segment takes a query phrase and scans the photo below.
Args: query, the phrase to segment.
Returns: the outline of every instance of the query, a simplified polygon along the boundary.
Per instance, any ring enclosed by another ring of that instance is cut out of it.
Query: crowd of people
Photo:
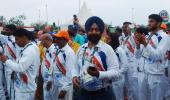
[[[122,27],[116,27],[115,32],[111,31],[110,27],[106,25],[102,19],[96,16],[93,16],[88,19],[84,25],[80,24],[78,19],[74,17],[73,25],[69,25],[67,30],[60,29],[57,33],[53,31],[52,26],[47,26],[42,30],[36,30],[34,33],[22,28],[18,28],[12,24],[2,26],[0,34],[0,100],[170,100],[170,30],[167,29],[166,24],[162,24],[162,18],[157,14],[151,14],[148,18],[148,27],[137,25],[133,28],[134,32],[132,32],[132,28],[133,24],[129,22],[124,22]]]

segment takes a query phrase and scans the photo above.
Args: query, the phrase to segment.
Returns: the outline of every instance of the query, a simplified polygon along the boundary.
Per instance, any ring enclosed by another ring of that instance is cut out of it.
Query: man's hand
[[[80,81],[78,77],[74,77],[72,80],[73,84],[74,87],[79,88],[80,88]]]
[[[9,59],[3,54],[1,55],[0,56],[0,61],[2,61],[4,63]]]
[[[62,90],[63,91],[60,91],[58,98],[60,99],[64,99],[67,92]]]
[[[92,76],[99,77],[99,72],[97,68],[95,67],[93,67],[89,66],[87,70],[88,74],[90,74]]]
[[[139,39],[137,35],[139,33],[136,33],[135,36],[135,40],[136,48],[139,49],[140,49],[140,44]]]
[[[52,87],[52,82],[50,80],[47,84],[46,88],[48,92]]]
[[[147,46],[147,42],[145,36],[140,34],[135,34],[135,41],[137,44],[138,47],[140,43],[141,44],[142,44],[146,47]]]

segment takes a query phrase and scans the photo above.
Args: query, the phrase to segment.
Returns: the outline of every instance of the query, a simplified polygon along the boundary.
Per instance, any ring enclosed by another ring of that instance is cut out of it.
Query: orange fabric
[[[70,40],[69,33],[68,32],[64,30],[61,30],[57,33],[53,35],[56,37],[62,38],[60,37],[67,39],[69,41]]]
[[[161,25],[162,30],[163,29],[167,29],[167,25],[163,23]]]

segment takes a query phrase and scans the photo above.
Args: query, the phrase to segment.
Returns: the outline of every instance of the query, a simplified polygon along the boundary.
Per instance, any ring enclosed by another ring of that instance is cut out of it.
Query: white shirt
[[[121,46],[119,46],[115,51],[116,54],[118,58],[119,64],[119,69],[120,69],[122,73],[126,73],[128,69],[128,64],[127,66],[128,62],[127,57],[125,52],[124,49],[123,50]]]
[[[137,67],[136,58],[135,58],[133,50],[135,50],[136,45],[134,40],[134,36],[131,32],[131,35],[127,36],[123,35],[125,34],[123,32],[122,35],[120,38],[120,42],[122,47],[125,51],[128,61],[128,67],[129,73],[133,73],[137,72]],[[129,43],[130,45],[132,48],[133,49],[129,49],[129,45],[128,47]],[[135,73],[134,75],[136,76]]]
[[[170,81],[170,60],[167,60],[166,63],[165,67],[166,66],[167,67],[168,75],[169,76],[167,76]]]
[[[13,61],[9,59],[5,62],[5,65],[11,69],[11,70],[15,71],[17,75],[17,79],[15,80],[14,87],[16,92],[23,92],[21,93],[28,92],[34,92],[36,90],[36,86],[37,86],[35,82],[35,79],[38,71],[37,71],[40,65],[40,57],[38,47],[32,44],[33,43],[28,43],[21,51],[19,56],[16,61]],[[22,74],[24,73],[27,77],[28,79],[28,83],[26,83],[22,80],[21,75]]]
[[[65,75],[60,71],[59,66],[56,60],[56,58],[55,58],[53,63],[54,69],[54,73],[53,71],[54,82],[59,89],[60,90],[65,90],[67,91],[72,84],[72,76],[71,78],[72,73],[71,73],[74,68],[75,68],[76,64],[76,56],[74,52],[71,47],[67,44],[61,49],[59,49],[59,47],[57,52],[59,52],[58,55],[59,60],[61,64],[62,64],[66,71],[66,75]]]
[[[54,60],[56,50],[54,44],[53,44],[46,50],[45,55],[45,56],[42,62],[41,68],[42,76],[44,80],[44,84],[45,83],[49,81],[52,81],[52,76],[53,68],[52,63],[53,65],[53,58]]]
[[[153,35],[150,40],[151,43],[151,40],[153,45],[152,45],[149,43],[146,47],[142,46],[141,46],[140,50],[135,51],[138,53],[136,54],[138,57],[138,58],[142,57],[143,61],[142,60],[143,64],[143,68],[144,72],[151,74],[164,74],[165,66],[165,59],[164,61],[165,54],[169,47],[168,47],[170,44],[170,40],[169,40],[170,38],[166,33],[161,30],[160,29],[157,33],[157,35]]]
[[[14,61],[16,61],[17,56],[18,56],[21,49],[22,48],[19,48],[17,44],[15,42],[15,37],[11,35],[12,36],[8,36],[0,34],[0,39],[4,45],[4,48],[5,52],[4,52],[6,56],[10,59]],[[12,70],[11,69],[7,67],[6,69],[5,67],[5,70],[7,74],[11,74],[12,72]],[[11,55],[11,53],[13,53],[14,54],[16,58],[15,59],[13,55]]]
[[[3,53],[4,51],[4,44],[1,43],[1,40],[0,43],[0,52]],[[3,64],[0,60],[0,70],[4,69],[3,68]]]
[[[89,91],[95,91],[106,87],[112,85],[110,84],[111,82],[109,81],[120,76],[119,69],[119,67],[118,60],[115,53],[111,47],[107,44],[101,41],[99,41],[99,43],[94,47],[90,49],[89,47],[88,49],[88,43],[85,44],[81,46],[78,52],[77,57],[77,65],[74,69],[72,73],[73,77],[76,76],[80,76],[81,83],[81,87],[84,88]],[[91,66],[97,66],[94,63],[90,61],[92,57],[91,58],[91,54],[95,51],[96,51],[93,56],[94,57],[98,60],[100,64],[106,70],[104,71],[99,71],[99,78],[90,76],[87,72],[88,67]],[[97,48],[99,50],[94,50]],[[107,69],[105,68],[106,66],[107,68]],[[83,63],[84,61],[84,65]],[[91,81],[88,81],[89,80]]]
[[[9,48],[8,50],[7,45],[11,48],[15,55],[17,56],[19,51],[17,51],[18,47],[16,43],[15,42],[15,37],[11,35],[12,36],[7,36],[0,34],[0,38],[2,43],[5,44],[5,51],[6,57],[7,55],[9,59],[13,60],[17,60],[15,59],[14,59],[10,53],[9,52]]]
[[[3,44],[7,43],[8,39],[8,36],[4,35],[0,33],[0,40]]]

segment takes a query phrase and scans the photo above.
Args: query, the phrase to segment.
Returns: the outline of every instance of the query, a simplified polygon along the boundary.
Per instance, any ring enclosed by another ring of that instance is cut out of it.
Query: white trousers
[[[122,77],[116,81],[112,83],[114,93],[116,97],[116,100],[124,100],[124,88],[125,80],[123,74]]]
[[[30,92],[26,93],[15,93],[15,100],[34,100],[35,98],[35,92]]]
[[[163,75],[150,75],[152,74],[139,73],[138,78],[139,83],[138,84],[139,90],[139,94],[138,96],[139,100],[163,100],[165,93],[165,87],[166,89],[165,84],[166,86],[165,81],[166,83],[165,76]]]
[[[166,86],[165,91],[164,99],[166,100],[170,100],[170,80],[167,76],[166,79],[166,83],[165,88]]]
[[[6,100],[4,88],[3,83],[4,80],[3,77],[4,79],[3,74],[3,69],[0,69],[0,100]],[[0,66],[1,68],[1,63]]]
[[[125,76],[125,86],[127,89],[128,94],[127,92],[128,98],[130,100],[138,100],[138,79],[137,72],[134,72],[134,70],[131,70],[129,67],[127,74]]]
[[[8,67],[6,67],[5,72],[6,84],[8,95],[10,99],[10,100],[14,100],[14,94],[15,96],[14,91],[14,82],[15,81],[11,80],[11,77],[12,71],[9,71]]]
[[[58,100],[58,95],[57,97],[58,93],[57,89],[58,90],[53,84],[52,88],[52,90],[51,88],[48,92],[46,88],[47,84],[48,83],[44,83],[43,88],[44,100]]]

